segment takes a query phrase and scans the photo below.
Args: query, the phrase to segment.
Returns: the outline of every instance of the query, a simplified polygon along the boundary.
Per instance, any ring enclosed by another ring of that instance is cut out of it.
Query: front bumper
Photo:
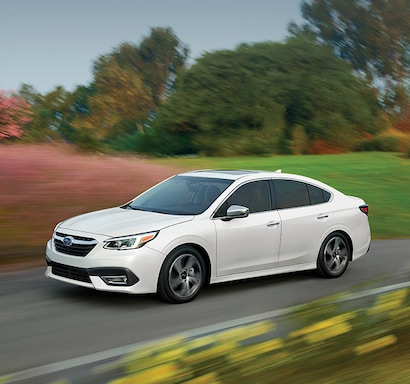
[[[84,257],[78,257],[57,252],[54,247],[51,239],[47,244],[46,251],[46,256],[47,268],[45,272],[46,276],[63,282],[98,290],[114,292],[121,292],[134,294],[151,293],[155,293],[157,289],[157,282],[163,258],[160,253],[147,247],[128,251],[108,251],[97,247]]]
[[[58,263],[51,261],[46,255],[46,260],[48,267],[51,267],[51,274],[57,276],[65,278],[70,280],[74,280],[85,283],[92,283],[91,277],[97,276],[102,279],[107,285],[118,286],[131,286],[139,282],[139,279],[133,272],[126,268],[115,267],[115,268],[110,267],[90,268],[81,268]]]

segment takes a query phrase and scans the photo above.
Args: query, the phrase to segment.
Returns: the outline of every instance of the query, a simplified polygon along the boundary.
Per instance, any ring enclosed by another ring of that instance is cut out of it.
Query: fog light
[[[118,276],[101,276],[102,280],[108,285],[128,285],[128,279],[126,275],[120,275]]]
[[[139,282],[139,278],[132,272],[128,268],[114,267],[102,267],[98,268],[90,268],[86,270],[90,276],[95,276],[101,278],[105,284],[113,286],[131,286]]]

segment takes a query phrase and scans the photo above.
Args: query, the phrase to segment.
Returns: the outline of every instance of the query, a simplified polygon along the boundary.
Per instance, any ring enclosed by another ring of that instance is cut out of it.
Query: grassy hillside
[[[136,157],[120,157],[101,155],[86,155],[65,147],[45,145],[0,145],[0,265],[30,260],[43,261],[45,245],[57,223],[71,216],[93,210],[120,205],[155,183],[181,170],[204,168],[240,168],[274,170],[280,168],[285,172],[293,172],[319,179],[332,185],[346,193],[364,198],[370,207],[370,221],[374,238],[410,237],[410,206],[408,202],[410,186],[410,160],[391,153],[367,153],[338,155],[235,158],[199,158],[146,160]]]
[[[347,194],[362,197],[370,206],[370,221],[373,238],[383,239],[388,238],[410,237],[410,207],[409,203],[410,191],[410,159],[398,154],[379,152],[360,153],[329,155],[288,156],[264,157],[218,158],[158,159],[153,163],[187,169],[214,168],[231,168],[271,170],[282,169],[282,172],[302,174],[325,182]]]

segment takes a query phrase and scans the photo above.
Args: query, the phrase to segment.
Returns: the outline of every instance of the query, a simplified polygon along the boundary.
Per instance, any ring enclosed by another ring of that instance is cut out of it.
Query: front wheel
[[[166,259],[161,269],[158,284],[158,295],[164,300],[173,303],[185,303],[191,301],[198,295],[200,290],[204,284],[206,275],[206,268],[201,254],[194,248],[186,246],[177,249],[171,253]]]
[[[351,257],[351,248],[346,236],[341,233],[336,232],[329,235],[324,241],[320,249],[317,261],[317,270],[323,277],[334,278],[341,276],[347,268]]]

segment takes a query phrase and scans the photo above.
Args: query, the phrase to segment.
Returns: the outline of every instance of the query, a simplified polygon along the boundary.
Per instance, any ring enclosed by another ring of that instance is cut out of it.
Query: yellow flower
[[[396,336],[391,334],[375,340],[369,342],[356,347],[355,348],[354,350],[357,355],[362,355],[388,346],[396,343],[397,342],[397,338]]]

